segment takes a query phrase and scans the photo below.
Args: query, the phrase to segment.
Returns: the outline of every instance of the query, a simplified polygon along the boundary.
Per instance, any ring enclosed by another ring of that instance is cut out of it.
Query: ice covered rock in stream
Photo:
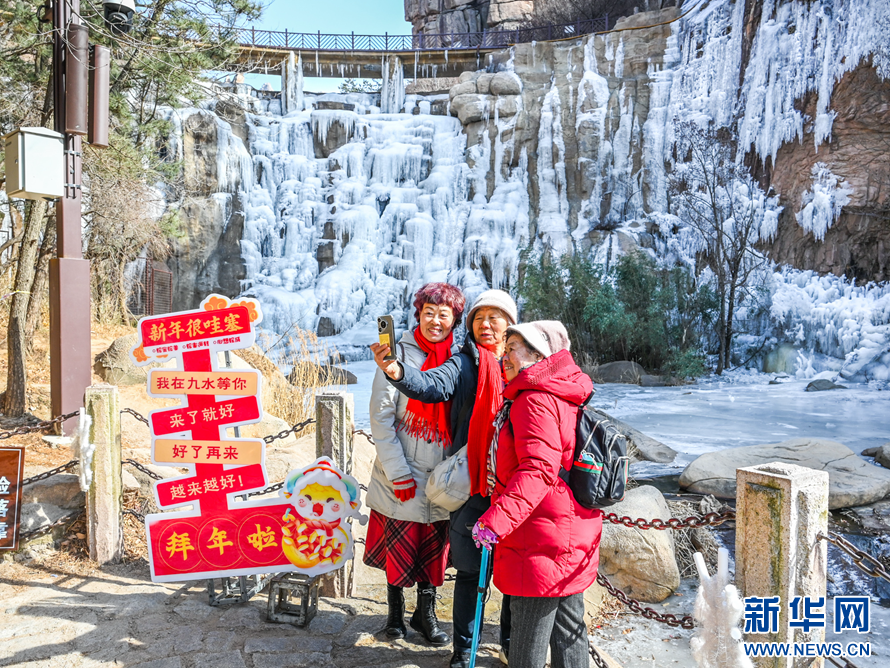
[[[681,475],[679,481],[680,486],[694,493],[711,494],[719,498],[736,498],[736,469],[764,464],[776,461],[827,471],[829,475],[829,508],[834,509],[865,505],[886,498],[890,493],[890,471],[871,465],[844,445],[831,440],[809,437],[788,440],[780,443],[729,448],[702,455],[688,465]]]

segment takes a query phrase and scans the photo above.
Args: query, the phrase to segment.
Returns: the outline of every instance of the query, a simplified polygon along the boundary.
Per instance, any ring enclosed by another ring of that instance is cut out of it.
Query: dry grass
[[[314,397],[318,390],[339,383],[336,369],[329,364],[329,360],[338,358],[337,351],[320,342],[314,333],[293,327],[287,339],[282,338],[274,342],[261,334],[262,350],[256,346],[249,351],[237,351],[241,358],[261,371],[268,384],[268,391],[264,395],[263,402],[265,411],[282,419],[292,425],[314,417],[315,408]],[[270,351],[278,360],[281,367],[292,369],[286,378],[277,365],[266,356]],[[314,431],[311,427],[301,433],[308,434]]]
[[[675,554],[681,578],[693,577],[697,579],[698,575],[694,562],[693,555],[697,552],[701,552],[709,569],[713,572],[716,568],[719,545],[711,530],[706,527],[691,529],[685,529],[673,531],[675,546]],[[668,502],[673,517],[684,519],[692,515],[701,515],[702,511],[700,505],[681,500]]]

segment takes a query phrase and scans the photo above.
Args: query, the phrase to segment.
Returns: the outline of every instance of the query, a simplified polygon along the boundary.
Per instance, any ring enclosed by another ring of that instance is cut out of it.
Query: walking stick
[[[484,601],[488,571],[488,564],[491,552],[490,549],[483,546],[479,580],[477,589],[478,591],[471,650],[471,655],[469,668],[475,668],[477,653],[479,645],[481,633],[482,621],[484,610]]]

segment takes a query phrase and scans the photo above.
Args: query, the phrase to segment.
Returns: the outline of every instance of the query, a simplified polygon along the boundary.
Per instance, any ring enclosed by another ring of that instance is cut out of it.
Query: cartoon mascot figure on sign
[[[362,525],[369,519],[359,512],[360,502],[357,480],[339,471],[330,459],[323,456],[307,467],[289,473],[285,482],[284,496],[290,504],[283,517],[282,550],[289,560],[299,571],[311,576],[336,570],[353,557],[353,542],[350,525],[346,520],[350,517],[357,518]]]

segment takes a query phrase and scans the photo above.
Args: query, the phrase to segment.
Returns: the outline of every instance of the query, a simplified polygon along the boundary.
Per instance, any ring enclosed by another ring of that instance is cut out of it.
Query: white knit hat
[[[500,290],[492,289],[484,292],[479,295],[474,302],[468,313],[466,321],[468,330],[472,331],[472,325],[475,311],[483,307],[495,307],[501,310],[506,315],[510,325],[515,324],[518,320],[518,311],[516,303],[513,299],[507,292]]]
[[[546,358],[563,350],[570,350],[570,341],[564,325],[558,321],[549,321],[543,320],[511,326],[507,328],[507,337],[511,333],[516,333],[523,337],[527,344]]]

